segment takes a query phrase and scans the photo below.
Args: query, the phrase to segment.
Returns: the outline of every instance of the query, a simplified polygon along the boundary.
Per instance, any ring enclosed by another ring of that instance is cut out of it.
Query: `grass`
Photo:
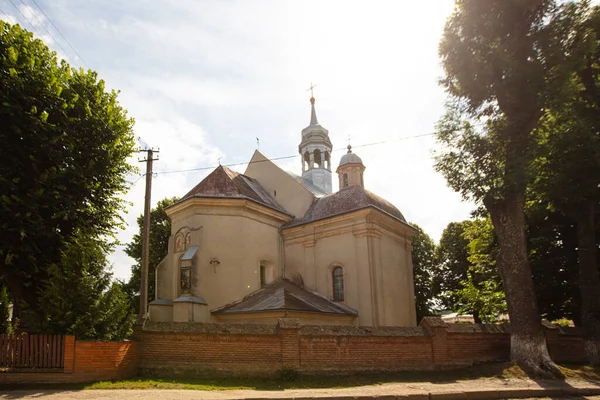
[[[181,389],[206,391],[223,390],[267,390],[278,391],[289,389],[345,388],[370,385],[379,385],[387,383],[416,382],[449,383],[466,380],[489,379],[527,379],[527,375],[517,366],[509,363],[480,364],[473,367],[458,370],[442,371],[407,371],[395,373],[366,373],[331,376],[313,375],[309,376],[299,375],[292,381],[279,379],[241,377],[231,377],[211,378],[185,375],[161,378],[149,377],[142,377],[134,379],[114,381],[107,381],[85,384],[57,384],[35,385],[35,388],[80,390],[85,389]],[[570,380],[600,381],[600,368],[587,366],[560,366],[563,372]],[[15,388],[27,388],[33,385],[12,387]]]
[[[179,376],[168,378],[143,378],[110,382],[99,382],[85,385],[84,389],[184,389],[209,391],[218,390],[238,390],[242,389],[257,390],[273,390],[323,388],[343,388],[390,383],[415,382],[449,383],[458,381],[484,379],[527,379],[527,375],[517,366],[509,363],[500,364],[485,364],[459,370],[441,371],[407,371],[395,373],[366,373],[332,376],[311,375],[307,376],[300,375],[293,381],[285,381],[276,379],[232,377],[228,378],[208,378],[184,376]],[[585,366],[561,366],[562,371],[571,380],[600,381],[600,368]]]

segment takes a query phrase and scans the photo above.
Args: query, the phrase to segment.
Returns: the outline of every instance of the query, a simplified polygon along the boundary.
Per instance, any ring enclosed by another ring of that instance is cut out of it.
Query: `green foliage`
[[[62,334],[69,333],[80,339],[95,339],[112,340],[124,338],[130,334],[134,319],[128,298],[119,285],[111,282],[112,275],[105,268],[107,261],[104,246],[84,232],[80,232],[65,246],[60,263],[52,265],[49,270],[50,276],[41,290],[39,296],[42,310],[46,318],[42,325],[42,332]]]
[[[458,292],[462,287],[462,282],[467,279],[467,274],[470,264],[468,260],[468,249],[469,241],[464,235],[465,231],[472,222],[467,220],[462,222],[451,222],[444,230],[441,237],[440,242],[436,249],[435,259],[438,264],[434,278],[434,293],[444,307],[449,309],[456,310],[456,305],[459,301]]]
[[[148,294],[148,304],[155,298],[155,272],[158,265],[168,253],[168,243],[171,232],[171,222],[164,210],[179,200],[176,196],[172,198],[165,198],[159,201],[156,207],[151,210],[150,219],[150,235],[149,258],[148,283],[149,287]],[[143,227],[143,215],[140,215],[137,220],[139,231],[134,236],[131,242],[127,244],[125,251],[128,256],[136,260],[136,264],[132,266],[130,280],[123,287],[130,297],[132,306],[137,314],[139,311],[139,300],[141,269]]]
[[[468,242],[468,257],[469,267],[467,273],[467,279],[461,282],[462,288],[457,291],[461,313],[472,313],[475,320],[490,323],[498,321],[500,316],[507,313],[506,300],[500,277],[496,268],[496,257],[498,249],[494,228],[490,219],[475,219],[468,224],[463,235]]]
[[[58,267],[79,231],[95,239],[114,240],[114,230],[124,222],[118,215],[125,205],[122,195],[127,189],[126,175],[135,169],[126,161],[134,149],[133,121],[119,105],[116,91],[107,92],[104,83],[94,71],[72,70],[65,61],[58,62],[56,56],[39,40],[19,26],[0,22],[0,146],[3,151],[3,161],[0,166],[0,276],[14,301],[14,311],[25,330],[38,331],[47,318],[42,311],[43,306],[38,296],[45,288],[49,279],[57,278]]]
[[[527,234],[529,254],[528,258],[530,262],[534,279],[534,286],[541,316],[549,320],[564,318],[573,319],[580,326],[580,308],[578,279],[579,275],[578,269],[576,228],[573,222],[563,214],[549,206],[548,202],[536,201],[530,201],[526,209]]]
[[[422,318],[433,314],[433,278],[436,266],[435,251],[436,247],[434,242],[418,225],[410,223],[418,231],[412,238],[412,252],[413,274],[417,322],[419,322]]]

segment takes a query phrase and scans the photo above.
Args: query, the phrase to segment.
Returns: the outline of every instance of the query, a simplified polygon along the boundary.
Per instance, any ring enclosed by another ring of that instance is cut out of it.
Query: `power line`
[[[58,33],[73,51],[75,54],[83,63],[89,70],[90,68],[88,64],[87,64],[83,58],[69,41],[62,33],[59,29],[53,22],[51,19],[39,5],[36,1],[37,0],[32,0],[33,2]]]
[[[418,138],[430,136],[435,135],[435,133],[428,133],[406,137],[398,138],[391,140],[376,142],[353,146],[353,148],[360,148],[377,145],[383,144],[391,142]],[[295,155],[291,155],[278,157],[262,160],[247,162],[234,163],[221,166],[228,167],[232,167],[255,163],[270,161],[275,161],[287,159],[295,158],[300,156],[300,153]],[[181,170],[164,171],[160,172],[156,172],[156,174],[161,175],[190,172],[200,171],[205,170],[209,170],[219,167],[217,166],[209,166],[205,167],[201,167]],[[347,149],[345,148],[338,148],[333,151],[339,151]]]
[[[2,11],[2,13],[6,16],[7,20],[8,23],[11,18],[2,8],[0,8],[0,11]]]
[[[64,49],[58,40],[44,25],[42,21],[41,21],[32,13],[33,16],[38,23],[48,34],[53,39],[63,52],[68,61],[77,68],[77,63],[73,62],[67,51]],[[14,0],[9,0],[11,3],[23,18],[33,29],[40,37],[42,36],[40,32],[36,27],[21,11],[13,1]],[[88,65],[79,54],[62,34],[56,27],[52,21],[48,19],[51,24],[55,27],[60,34],[79,57],[86,66]],[[105,119],[101,116],[96,113],[90,108],[90,112],[98,118],[104,125],[106,129],[112,131]],[[67,82],[64,84],[82,99],[86,99],[76,89]],[[29,7],[23,0],[19,0],[24,6]],[[44,11],[38,6],[47,19],[48,18]]]
[[[52,34],[37,17],[34,13],[31,13],[33,17],[37,22],[53,39],[59,47],[62,50],[66,57],[68,57],[68,53],[66,51],[62,46]],[[9,0],[21,15],[32,27],[39,35],[40,33],[36,28],[25,16],[13,1],[14,0]],[[23,0],[19,0],[25,7],[29,7]]]

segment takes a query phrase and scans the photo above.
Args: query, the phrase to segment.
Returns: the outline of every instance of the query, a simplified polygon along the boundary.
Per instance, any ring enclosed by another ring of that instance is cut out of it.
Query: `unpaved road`
[[[468,399],[473,400],[479,397],[477,392],[499,393],[502,398],[523,397],[523,390],[531,390],[531,398],[537,395],[544,396],[541,392],[544,388],[553,390],[588,389],[600,390],[600,382],[570,381],[563,383],[539,383],[529,380],[513,380],[481,379],[472,381],[461,381],[450,383],[411,382],[382,384],[339,389],[312,389],[274,390],[265,391],[253,390],[202,391],[186,390],[155,390],[151,389],[141,390],[68,390],[63,391],[49,390],[3,390],[0,386],[0,399],[86,400],[105,400],[128,399],[135,400],[146,399],[169,400],[195,400],[199,399],[216,400],[261,399],[340,398],[339,400],[348,400],[354,397],[377,397],[386,396],[387,400],[397,396],[421,395],[420,400],[428,399],[430,393],[441,394],[448,394],[438,400],[458,400],[465,397],[468,392]],[[550,395],[546,398],[558,399],[575,398],[575,396],[559,395]],[[511,394],[511,390],[520,390],[521,394],[516,396]],[[577,397],[600,400],[599,396]]]

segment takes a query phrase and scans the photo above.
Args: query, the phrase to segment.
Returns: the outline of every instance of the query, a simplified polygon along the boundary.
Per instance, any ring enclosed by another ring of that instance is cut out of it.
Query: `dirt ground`
[[[556,390],[593,389],[598,396],[584,397],[600,400],[600,382],[587,381],[541,382],[524,379],[499,380],[495,379],[479,379],[472,381],[460,381],[448,383],[414,382],[392,383],[336,389],[295,389],[262,391],[258,390],[234,390],[212,391],[177,390],[156,390],[152,389],[138,390],[13,390],[3,391],[0,387],[0,399],[87,400],[131,399],[184,400],[205,399],[209,400],[264,399],[339,398],[345,400],[355,397],[388,397],[386,398],[421,395],[413,399],[426,400],[434,393],[436,400],[444,400],[475,399],[489,396],[496,393],[495,397],[507,398],[520,397],[529,397],[544,396],[543,390],[555,390],[552,394],[548,393],[547,398],[573,398],[578,396],[556,395]],[[511,393],[512,390],[520,390],[519,394]]]

